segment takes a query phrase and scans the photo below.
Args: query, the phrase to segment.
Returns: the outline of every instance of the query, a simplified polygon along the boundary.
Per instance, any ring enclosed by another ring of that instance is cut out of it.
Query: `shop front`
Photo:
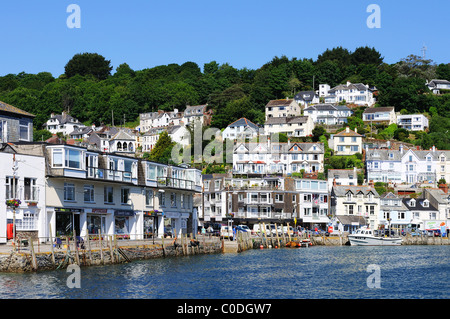
[[[114,234],[120,239],[129,239],[131,234],[133,225],[135,218],[135,212],[131,210],[116,210],[114,213],[114,223],[115,227],[114,230]]]
[[[86,215],[87,233],[90,235],[98,235],[100,231],[101,234],[107,234],[107,222],[108,210],[105,208],[94,208],[90,209],[85,209]]]
[[[78,237],[80,234],[80,215],[83,209],[67,208],[55,208],[56,224],[55,226],[56,236],[73,236],[75,233]]]
[[[153,211],[144,211],[144,238],[156,238],[162,236],[163,230],[164,229],[160,229],[160,227],[163,223],[163,219],[164,213],[161,211],[155,210],[151,210]]]

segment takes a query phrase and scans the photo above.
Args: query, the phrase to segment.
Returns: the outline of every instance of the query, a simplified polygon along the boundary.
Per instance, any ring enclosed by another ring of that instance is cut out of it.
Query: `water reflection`
[[[278,298],[282,299],[305,298],[450,298],[446,281],[449,274],[450,246],[402,246],[400,247],[316,247],[297,249],[272,249],[248,251],[240,254],[221,254],[206,256],[195,256],[137,261],[128,264],[81,268],[81,289],[71,289],[65,284],[69,274],[62,270],[29,274],[0,274],[0,298],[40,298],[125,299],[129,298],[198,299],[241,299]],[[367,287],[367,267],[371,264],[379,265],[381,273],[381,289],[371,289]]]

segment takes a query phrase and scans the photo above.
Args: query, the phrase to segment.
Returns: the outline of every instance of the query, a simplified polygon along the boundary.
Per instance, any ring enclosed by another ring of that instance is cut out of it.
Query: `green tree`
[[[148,160],[161,163],[168,164],[172,163],[171,154],[173,146],[177,143],[172,142],[170,137],[166,131],[163,131],[160,135],[158,140],[154,147],[150,153],[145,153],[144,158],[148,159]]]
[[[109,60],[107,60],[102,56],[96,53],[83,53],[81,54],[75,54],[68,62],[65,67],[65,75],[69,78],[74,76],[77,74],[84,76],[85,75],[90,75],[94,76],[97,80],[103,80],[109,77],[112,71],[112,67]]]

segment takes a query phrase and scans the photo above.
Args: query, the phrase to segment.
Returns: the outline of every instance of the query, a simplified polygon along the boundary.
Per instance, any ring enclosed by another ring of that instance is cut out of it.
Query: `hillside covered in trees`
[[[404,113],[425,113],[431,118],[429,134],[420,137],[424,147],[435,145],[441,149],[450,149],[450,141],[447,134],[450,127],[450,94],[433,95],[425,85],[427,80],[436,79],[450,80],[450,64],[436,64],[419,56],[411,55],[394,64],[384,63],[382,55],[374,48],[360,47],[353,52],[341,47],[326,50],[315,59],[276,57],[256,70],[244,68],[238,69],[228,64],[222,64],[212,61],[201,66],[193,62],[187,62],[181,65],[175,64],[163,65],[141,70],[133,70],[125,63],[114,68],[106,58],[96,53],[78,53],[65,65],[65,73],[56,78],[46,72],[35,74],[10,74],[0,77],[0,100],[35,114],[35,129],[39,130],[53,112],[60,113],[65,110],[86,124],[111,124],[120,125],[124,121],[137,123],[139,113],[177,108],[181,111],[188,105],[208,104],[214,111],[212,127],[223,128],[241,117],[245,117],[256,123],[264,124],[264,107],[270,99],[292,97],[299,91],[318,89],[319,84],[326,83],[332,86],[349,81],[355,83],[361,82],[378,88],[378,106],[395,106],[396,111]]]

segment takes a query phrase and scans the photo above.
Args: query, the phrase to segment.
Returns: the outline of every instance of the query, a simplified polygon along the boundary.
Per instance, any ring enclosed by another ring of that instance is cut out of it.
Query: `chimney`
[[[334,177],[333,182],[333,186],[337,186],[336,180]]]
[[[346,133],[349,133],[349,127],[346,127]]]
[[[441,189],[444,193],[448,194],[448,185],[446,184],[439,184],[439,189]]]

